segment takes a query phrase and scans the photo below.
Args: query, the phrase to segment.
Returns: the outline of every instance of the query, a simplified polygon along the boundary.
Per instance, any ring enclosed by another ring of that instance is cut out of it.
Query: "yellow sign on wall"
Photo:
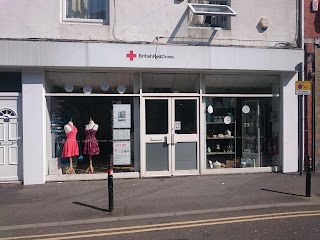
[[[311,81],[296,81],[295,84],[295,94],[298,95],[310,95],[311,93],[312,85]]]

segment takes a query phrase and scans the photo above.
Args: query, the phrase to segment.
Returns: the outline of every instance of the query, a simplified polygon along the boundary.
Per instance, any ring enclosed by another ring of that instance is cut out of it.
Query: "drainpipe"
[[[299,151],[298,156],[298,167],[300,175],[303,175],[304,163],[304,146],[303,142],[304,136],[304,128],[303,121],[304,117],[303,106],[303,96],[299,95],[298,98],[298,142],[299,140],[298,147]],[[303,18],[304,20],[304,1],[302,0],[296,0],[297,12],[296,10],[297,19],[296,23],[298,32],[297,47],[301,49],[304,49],[304,38],[303,40],[304,23]],[[304,77],[304,62],[299,63],[298,74],[298,81],[302,81]]]
[[[315,65],[316,57],[316,45],[314,41],[314,50],[312,62],[312,76],[313,74],[312,81],[312,121],[312,161],[312,170],[315,171],[316,169],[316,157],[315,148],[316,132],[315,127],[316,129],[315,118],[316,114],[315,107],[315,93],[316,75],[316,63]]]

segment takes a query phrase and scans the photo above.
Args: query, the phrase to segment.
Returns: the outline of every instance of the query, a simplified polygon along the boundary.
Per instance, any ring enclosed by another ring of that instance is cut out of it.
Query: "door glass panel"
[[[167,143],[161,142],[163,143],[147,143],[146,146],[146,170],[149,171],[169,171],[169,164],[168,151],[168,147]]]
[[[197,143],[195,142],[185,142],[181,143],[176,143],[175,146],[175,170],[186,170],[197,169]]]
[[[261,167],[260,148],[260,143],[261,139],[260,135],[259,116],[260,118],[258,101],[244,101],[242,105],[242,135],[243,133],[242,140],[242,152],[241,167]]]
[[[146,100],[146,111],[145,109],[146,115],[146,134],[167,134],[168,132],[168,100]]]
[[[175,100],[175,133],[180,134],[197,134],[197,109],[196,100]]]

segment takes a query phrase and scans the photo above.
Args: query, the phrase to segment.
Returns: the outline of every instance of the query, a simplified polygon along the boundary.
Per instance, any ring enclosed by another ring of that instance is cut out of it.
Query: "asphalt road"
[[[230,239],[234,240],[253,239],[265,240],[279,239],[283,240],[288,239],[298,239],[296,240],[308,239],[312,240],[320,239],[320,205],[312,206],[293,206],[289,207],[267,208],[221,212],[192,214],[170,217],[162,217],[156,216],[149,218],[145,218],[130,220],[121,220],[108,222],[68,225],[53,227],[35,227],[31,229],[9,230],[0,232],[0,239],[103,239],[114,240],[127,239],[139,240],[146,239],[184,240],[201,239]]]

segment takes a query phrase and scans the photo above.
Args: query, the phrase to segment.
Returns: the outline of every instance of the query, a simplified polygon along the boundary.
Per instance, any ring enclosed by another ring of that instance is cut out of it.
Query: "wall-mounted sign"
[[[296,81],[295,84],[295,94],[298,95],[310,95],[311,93],[312,86],[311,81]]]
[[[116,165],[128,165],[131,163],[130,156],[130,141],[114,141],[113,144],[113,164]]]
[[[113,107],[113,128],[131,128],[131,108],[130,104],[114,104]]]

